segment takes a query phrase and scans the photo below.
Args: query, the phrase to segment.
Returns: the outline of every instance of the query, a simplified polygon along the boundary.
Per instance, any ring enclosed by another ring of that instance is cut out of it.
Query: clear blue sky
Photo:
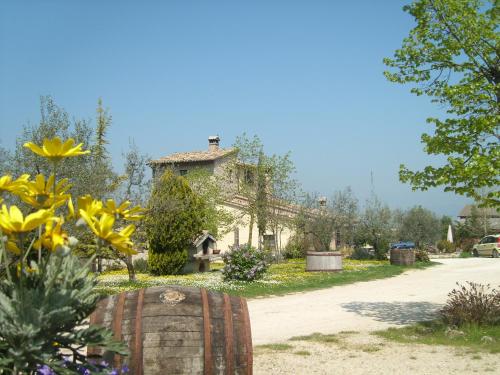
[[[284,153],[290,149],[297,168],[297,176],[306,191],[315,191],[328,196],[335,190],[350,185],[362,203],[369,196],[371,171],[377,195],[392,207],[406,208],[419,204],[441,214],[455,216],[467,200],[441,189],[416,193],[398,180],[399,164],[404,163],[415,169],[440,160],[426,155],[420,142],[421,132],[431,130],[425,122],[426,117],[440,112],[428,99],[410,95],[409,88],[387,82],[383,75],[383,57],[391,56],[413,25],[413,19],[401,10],[406,1],[393,0],[323,1],[264,0],[260,1],[26,1],[4,0],[0,2],[0,142],[11,149],[24,124],[39,122],[39,95],[50,95],[75,118],[94,118],[97,98],[101,97],[113,116],[113,123],[109,135],[114,163],[119,166],[129,138],[133,138],[141,150],[156,158],[174,152],[207,148],[208,135],[219,134],[224,147],[232,144],[236,136],[244,132],[260,135],[268,153]]]

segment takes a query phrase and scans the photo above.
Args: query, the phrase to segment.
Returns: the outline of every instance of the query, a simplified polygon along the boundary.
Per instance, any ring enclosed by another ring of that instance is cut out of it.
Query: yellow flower
[[[59,247],[66,246],[69,242],[69,238],[67,234],[62,229],[63,219],[55,219],[49,220],[45,226],[45,231],[40,238],[34,244],[34,248],[38,250],[40,249],[40,246],[51,251],[55,251]]]
[[[106,213],[102,214],[99,219],[90,215],[85,211],[81,209],[79,211],[81,216],[85,221],[91,230],[96,236],[110,245],[120,252],[130,255],[137,253],[132,248],[133,243],[131,242],[130,237],[135,230],[135,226],[131,225],[128,226],[119,232],[113,232],[113,226],[115,221],[114,217]]]
[[[18,192],[24,188],[26,183],[28,182],[29,176],[28,174],[24,174],[17,179],[18,180],[13,180],[11,175],[5,175],[1,177],[0,178],[0,193],[4,191],[9,192]]]
[[[132,204],[129,200],[122,202],[117,208],[115,201],[112,199],[108,199],[105,206],[103,207],[103,211],[118,218],[122,218],[131,221],[136,221],[142,219],[144,216],[144,210],[139,206],[134,207],[129,209],[128,207]]]
[[[46,209],[54,206],[54,182],[55,176],[52,174],[45,182],[45,177],[41,174],[36,176],[35,181],[31,181],[26,184],[26,192],[19,195],[21,199],[33,207],[39,209],[45,208]],[[56,184],[55,205],[56,208],[64,204],[70,197],[70,195],[66,193],[72,185],[68,184],[68,179],[64,178]]]
[[[102,213],[103,205],[101,201],[93,199],[89,194],[86,195],[78,198],[77,201],[79,213],[81,209],[82,210],[86,212],[89,216],[94,216],[98,214]]]
[[[33,152],[38,155],[45,157],[53,161],[58,161],[63,158],[77,156],[90,153],[90,151],[83,151],[82,148],[83,144],[81,143],[74,147],[75,140],[71,138],[67,140],[63,143],[59,137],[56,137],[52,139],[44,139],[42,148],[41,147],[31,142],[24,143],[24,147],[29,148]]]
[[[75,211],[72,199],[73,198],[69,197],[67,205],[68,209],[68,214],[67,218],[70,219],[76,217]]]
[[[17,243],[17,238],[11,235],[12,236],[6,237],[5,248],[13,253],[17,255],[21,255],[21,251]]]
[[[27,215],[25,218],[19,208],[14,205],[8,210],[4,203],[0,212],[0,229],[6,234],[28,232],[43,224],[52,216],[52,212],[48,210],[40,210],[34,213]]]

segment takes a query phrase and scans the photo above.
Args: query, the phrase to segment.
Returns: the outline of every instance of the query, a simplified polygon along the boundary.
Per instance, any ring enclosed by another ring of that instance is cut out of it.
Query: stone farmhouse
[[[245,209],[248,205],[248,199],[239,193],[242,183],[254,184],[254,168],[237,163],[237,150],[233,148],[220,148],[220,137],[211,135],[208,139],[208,149],[204,151],[196,151],[175,153],[149,162],[154,178],[161,175],[165,170],[170,169],[180,176],[186,175],[191,170],[203,168],[220,181],[227,193],[223,208],[237,218],[233,229],[217,238],[217,249],[224,253],[233,246],[247,243],[249,238],[249,227],[250,217],[245,213]],[[284,248],[292,234],[292,230],[284,226],[278,233],[266,232],[263,237],[264,245],[270,248]],[[300,208],[292,205],[285,204],[274,207],[284,217],[293,218],[298,212]],[[252,234],[252,245],[256,246],[259,242],[257,224],[254,223]]]
[[[495,232],[500,232],[500,210],[491,207],[489,208],[477,208],[477,214],[482,217],[486,219],[488,223],[490,231]],[[463,224],[466,220],[472,216],[473,205],[465,205],[462,209],[458,215],[458,221]]]

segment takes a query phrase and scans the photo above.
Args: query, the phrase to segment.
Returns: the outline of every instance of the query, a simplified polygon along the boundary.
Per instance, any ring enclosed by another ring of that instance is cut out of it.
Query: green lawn
[[[457,347],[462,347],[476,352],[477,351],[495,353],[500,353],[500,325],[494,326],[480,326],[471,325],[458,328],[450,331],[445,324],[439,321],[434,321],[430,322],[424,322],[400,328],[390,328],[386,330],[375,332],[375,334],[390,340],[405,343],[420,343],[430,345],[443,345]]]
[[[179,285],[201,287],[211,290],[247,297],[255,297],[273,295],[280,295],[288,293],[325,288],[332,286],[396,276],[408,269],[419,269],[428,267],[439,263],[418,264],[412,267],[393,266],[387,261],[360,261],[344,259],[344,271],[335,273],[321,272],[305,272],[305,260],[292,260],[278,264],[273,264],[263,279],[252,282],[232,282],[223,281],[220,269],[221,265],[214,264],[212,272],[175,276],[165,276],[157,277],[146,274],[137,274],[137,282],[129,283],[126,270],[106,272],[99,276],[98,292],[105,295],[152,286],[171,285]]]

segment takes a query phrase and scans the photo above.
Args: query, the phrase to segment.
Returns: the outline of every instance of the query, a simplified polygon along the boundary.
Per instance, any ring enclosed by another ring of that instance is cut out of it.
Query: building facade
[[[242,183],[250,184],[254,183],[253,172],[254,167],[242,165],[237,162],[237,150],[233,148],[224,149],[220,147],[220,137],[211,135],[208,139],[208,149],[204,151],[198,151],[175,153],[149,162],[154,178],[160,176],[168,169],[181,176],[187,175],[191,171],[197,169],[203,169],[216,178],[218,182],[223,186],[227,196],[221,208],[230,213],[235,219],[234,227],[217,237],[217,249],[223,252],[227,251],[232,247],[251,242],[253,246],[257,246],[262,240],[265,247],[283,249],[288,242],[293,233],[291,226],[281,225],[273,231],[266,231],[261,240],[258,232],[257,223],[255,222],[252,229],[252,236],[250,240],[250,217],[247,213],[248,199],[239,193]],[[291,219],[298,213],[298,207],[284,204],[272,208],[286,219]]]

